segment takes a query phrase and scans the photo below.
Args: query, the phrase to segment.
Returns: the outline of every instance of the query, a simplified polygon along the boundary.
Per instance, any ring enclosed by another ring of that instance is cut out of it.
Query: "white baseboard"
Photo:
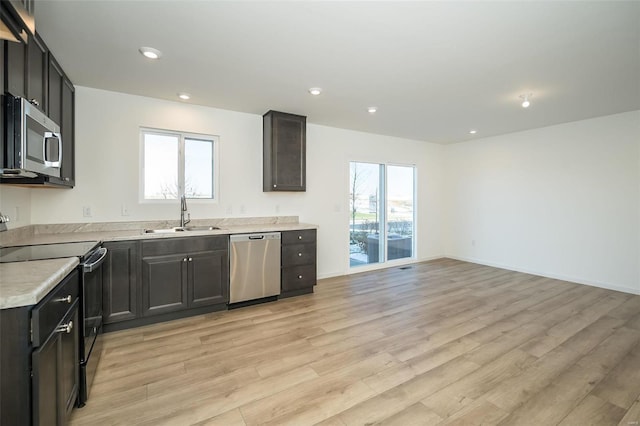
[[[512,266],[494,262],[486,261],[479,259],[468,257],[449,255],[443,257],[489,266],[519,272],[555,279],[596,287],[633,294],[640,295],[640,289],[623,286],[614,285],[607,283],[568,276],[556,274],[552,274],[544,272],[522,268]]]

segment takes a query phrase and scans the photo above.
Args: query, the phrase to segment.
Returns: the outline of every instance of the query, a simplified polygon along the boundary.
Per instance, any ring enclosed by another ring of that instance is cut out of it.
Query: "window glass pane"
[[[390,260],[402,258],[412,257],[413,247],[414,203],[414,167],[404,166],[387,166],[387,203],[386,207],[387,229],[387,259]]]
[[[378,164],[350,162],[350,212],[351,216],[350,231],[350,265],[355,266],[380,262],[384,260],[382,247],[380,243],[380,224],[381,219],[380,210],[381,206],[380,200],[380,186],[381,168]]]
[[[187,138],[185,141],[185,193],[188,198],[213,198],[213,141],[207,140],[191,139]]]
[[[161,135],[149,133],[144,133],[144,199],[176,199],[179,197],[178,183],[178,152],[179,138],[174,135]]]

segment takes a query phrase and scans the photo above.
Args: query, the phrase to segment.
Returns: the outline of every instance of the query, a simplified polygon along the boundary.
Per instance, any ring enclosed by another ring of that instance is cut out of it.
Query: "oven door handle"
[[[84,263],[83,266],[83,272],[86,273],[92,272],[94,270],[103,263],[106,257],[107,253],[107,249],[103,247],[101,247],[95,252],[99,254],[100,255],[98,259],[90,263]]]

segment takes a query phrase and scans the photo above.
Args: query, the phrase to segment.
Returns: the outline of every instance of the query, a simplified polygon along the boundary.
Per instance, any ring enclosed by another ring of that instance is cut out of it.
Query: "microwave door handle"
[[[61,135],[62,134],[58,133],[54,135],[58,136],[57,137],[58,143],[58,159],[56,167],[61,167],[62,155],[62,144]]]
[[[43,151],[43,162],[46,167],[60,167],[62,158],[62,145],[61,136],[59,133],[49,132],[45,132],[44,136]],[[46,140],[50,138],[56,138],[58,143],[58,161],[48,161],[47,156],[47,149],[46,151],[47,145]]]

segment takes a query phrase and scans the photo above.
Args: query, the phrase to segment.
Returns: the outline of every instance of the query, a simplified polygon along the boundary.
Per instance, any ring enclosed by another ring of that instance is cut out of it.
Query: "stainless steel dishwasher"
[[[231,235],[230,240],[231,249],[230,256],[230,303],[234,303],[252,300],[280,294],[281,282],[280,274],[281,254],[281,235],[278,231],[274,233],[246,234]]]

